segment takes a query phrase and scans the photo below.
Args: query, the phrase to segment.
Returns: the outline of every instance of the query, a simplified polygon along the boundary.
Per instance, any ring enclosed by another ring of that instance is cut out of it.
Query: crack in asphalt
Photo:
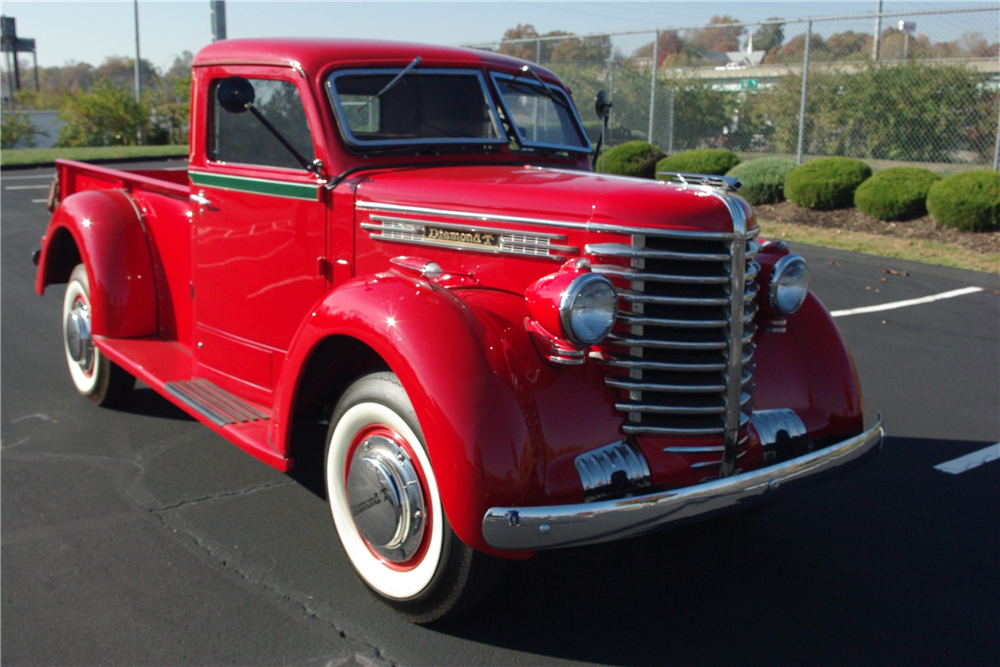
[[[148,508],[154,511],[166,511],[175,509],[186,506],[222,499],[248,495],[263,490],[292,484],[294,480],[284,480],[253,486],[248,488],[231,491],[225,491],[197,498],[179,501],[173,504],[152,508]]]
[[[164,512],[198,501],[189,501],[164,509],[146,508],[150,513],[159,519],[163,528],[183,533],[222,570],[233,572],[249,584],[262,588],[297,607],[307,616],[328,625],[343,639],[371,650],[374,655],[375,661],[357,652],[355,657],[360,663],[377,667],[398,667],[397,663],[385,656],[380,648],[356,637],[349,635],[333,618],[333,606],[316,600],[304,593],[288,588],[275,578],[270,576],[276,566],[273,560],[269,569],[261,574],[253,572],[254,568],[243,563],[241,559],[232,557],[226,548],[219,543],[182,525],[172,525]],[[232,492],[207,498],[208,500],[245,494],[254,491],[289,484],[292,480],[259,486],[241,492]]]

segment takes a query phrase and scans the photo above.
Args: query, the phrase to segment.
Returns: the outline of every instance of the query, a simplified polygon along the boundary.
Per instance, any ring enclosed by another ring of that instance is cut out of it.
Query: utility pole
[[[882,0],[878,0],[877,5],[877,14],[875,24],[875,29],[873,42],[872,59],[873,61],[877,61],[879,56],[881,28]]]
[[[137,104],[141,102],[140,54],[139,19],[138,4],[138,0],[134,0],[135,45],[136,49],[134,68],[135,92],[135,97]],[[141,126],[137,131],[137,144],[142,146],[143,140]]]
[[[135,35],[135,61],[134,65],[135,97],[137,102],[141,101],[140,59],[139,15],[138,8],[138,0],[134,0],[134,13]]]
[[[218,41],[227,39],[226,30],[226,25],[225,4],[224,0],[210,0],[211,16],[212,42]]]
[[[653,143],[654,122],[655,110],[655,90],[657,71],[658,51],[659,31],[656,31],[654,37],[651,68],[651,78],[650,97],[649,112],[648,135],[648,143]]]

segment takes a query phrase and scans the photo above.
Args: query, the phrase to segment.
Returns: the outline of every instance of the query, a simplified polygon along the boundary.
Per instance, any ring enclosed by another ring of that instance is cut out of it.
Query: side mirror
[[[252,105],[255,99],[255,92],[251,83],[243,77],[233,76],[222,80],[217,86],[216,97],[221,107],[229,113],[242,113],[247,111],[247,104]]]
[[[603,90],[598,92],[595,103],[595,110],[599,119],[603,120],[608,118],[611,109],[613,105],[608,99],[604,91]]]

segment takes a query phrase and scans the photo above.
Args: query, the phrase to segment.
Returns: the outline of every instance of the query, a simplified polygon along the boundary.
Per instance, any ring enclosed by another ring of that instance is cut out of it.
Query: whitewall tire
[[[64,298],[62,323],[64,351],[72,380],[79,393],[101,406],[113,406],[123,404],[134,385],[135,378],[112,362],[94,344],[91,333],[92,309],[89,294],[89,282],[84,264],[79,264],[74,269],[68,281]]]
[[[437,482],[411,403],[394,373],[380,372],[362,377],[345,391],[335,410],[328,433],[325,471],[328,499],[338,535],[348,559],[362,581],[379,599],[413,622],[425,623],[456,614],[482,597],[498,579],[504,561],[472,550],[455,536],[444,513]]]

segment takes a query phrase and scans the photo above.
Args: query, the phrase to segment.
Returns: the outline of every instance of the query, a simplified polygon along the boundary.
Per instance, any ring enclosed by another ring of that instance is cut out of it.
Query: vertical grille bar
[[[742,396],[742,369],[744,318],[744,311],[746,236],[746,219],[742,207],[728,194],[719,190],[713,190],[713,194],[724,202],[729,210],[733,221],[733,238],[731,246],[732,261],[731,266],[731,315],[728,354],[728,370],[726,400],[726,419],[724,442],[725,448],[719,476],[726,477],[733,474],[738,454]]]

